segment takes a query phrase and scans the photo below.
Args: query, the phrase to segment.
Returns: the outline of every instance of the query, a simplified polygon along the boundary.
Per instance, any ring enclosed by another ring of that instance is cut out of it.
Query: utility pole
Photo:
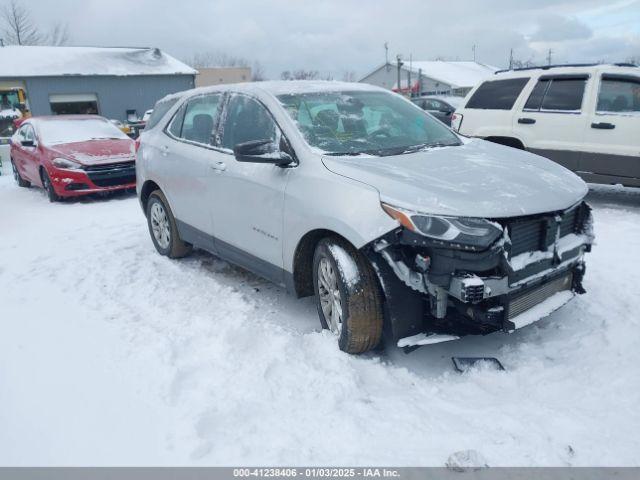
[[[388,42],[386,41],[384,42],[385,56],[385,65],[387,65],[389,64],[388,57]]]
[[[397,83],[398,91],[401,92],[401,67],[405,64],[402,62],[402,58],[400,54],[398,54],[396,58],[397,62]]]
[[[551,47],[548,51],[547,60],[548,65],[550,66],[552,61],[552,50]]]
[[[510,49],[509,65],[509,69],[510,71],[513,67],[513,48]]]
[[[475,63],[476,59],[476,44],[473,44],[472,48],[473,56],[473,60]]]
[[[407,78],[409,94],[410,98],[412,95],[412,88],[411,79],[412,59],[412,54],[410,54],[410,57],[409,68],[407,72]]]
[[[422,76],[422,70],[420,67],[418,70],[418,93],[417,91],[418,96],[422,96],[422,84],[421,80]]]

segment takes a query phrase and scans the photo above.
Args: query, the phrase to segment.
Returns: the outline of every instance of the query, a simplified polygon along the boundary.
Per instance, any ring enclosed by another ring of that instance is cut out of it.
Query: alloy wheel
[[[338,335],[342,332],[342,310],[341,297],[338,285],[337,275],[330,262],[326,257],[320,259],[318,267],[318,292],[321,306],[324,317],[331,331]]]
[[[163,249],[169,248],[171,237],[169,220],[163,205],[155,201],[151,207],[150,214],[152,232],[157,243]]]

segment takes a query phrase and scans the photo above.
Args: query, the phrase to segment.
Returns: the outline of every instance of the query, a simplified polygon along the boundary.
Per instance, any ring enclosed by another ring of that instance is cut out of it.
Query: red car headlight
[[[62,158],[55,158],[52,162],[55,167],[63,169],[77,170],[82,168],[82,165],[76,162],[74,162],[68,159]]]

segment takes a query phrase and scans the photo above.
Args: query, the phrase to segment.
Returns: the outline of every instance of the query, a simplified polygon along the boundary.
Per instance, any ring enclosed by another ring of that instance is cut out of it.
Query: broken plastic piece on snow
[[[397,344],[399,348],[407,347],[427,345],[432,344],[455,340],[459,339],[460,337],[453,335],[447,335],[431,334],[422,333],[412,336],[403,338],[399,340]]]
[[[480,362],[485,362],[490,365],[497,370],[504,371],[504,367],[498,359],[494,357],[451,357],[455,368],[457,372],[463,373],[467,371],[477,363]]]

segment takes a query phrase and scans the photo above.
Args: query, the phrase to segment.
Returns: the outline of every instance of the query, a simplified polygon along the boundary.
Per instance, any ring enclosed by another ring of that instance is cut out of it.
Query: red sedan
[[[55,201],[65,197],[72,197],[94,193],[135,188],[135,155],[134,142],[104,117],[91,115],[62,115],[58,116],[33,117],[25,120],[11,139],[11,160],[14,178],[20,186],[27,187],[33,184],[46,190],[50,201]]]

